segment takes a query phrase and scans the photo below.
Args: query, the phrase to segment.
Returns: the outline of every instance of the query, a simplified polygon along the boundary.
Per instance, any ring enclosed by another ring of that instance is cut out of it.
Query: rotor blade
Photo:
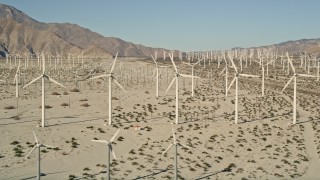
[[[30,155],[33,151],[34,151],[37,146],[36,144],[34,147],[33,145],[33,147],[30,152],[29,152],[25,158],[26,160]]]
[[[201,78],[197,76],[187,75],[183,74],[179,74],[179,76],[190,78],[193,78],[191,77],[196,78]]]
[[[114,151],[113,150],[112,146],[110,146],[110,151],[111,151],[114,158],[115,160],[116,158],[116,156]]]
[[[316,78],[317,76],[305,74],[298,74],[298,76],[305,77],[307,77]]]
[[[108,74],[102,74],[104,75],[99,75],[94,77],[88,78],[92,80],[93,79],[101,78],[102,77],[106,77],[110,75]]]
[[[193,64],[193,66],[201,62],[203,60],[199,60],[199,61]]]
[[[294,73],[295,73],[295,69],[290,58],[290,57],[288,53],[286,53],[288,58],[289,63]]]
[[[34,130],[33,129],[33,133],[36,143],[38,144],[39,143]]]
[[[191,149],[191,147],[180,143],[177,143],[180,145],[188,149]]]
[[[154,69],[154,70],[151,77],[154,77],[154,73],[155,74],[157,69]]]
[[[185,63],[187,62],[182,61],[182,63],[188,65],[192,65],[189,63]]]
[[[277,59],[275,59],[271,61],[264,65],[268,65],[275,61]]]
[[[176,144],[176,139],[173,127],[172,125],[172,132],[173,136],[174,144]]]
[[[178,71],[173,59],[173,53],[171,56],[169,53],[171,61],[174,67],[176,73],[178,73]]]
[[[113,142],[120,130],[119,128],[118,130],[110,140],[110,142]]]
[[[117,52],[114,60],[111,68],[110,72],[111,74],[115,66],[118,54],[118,52]]]
[[[232,67],[234,68],[236,73],[238,73],[237,70],[237,69],[232,59],[230,57],[231,64],[232,62]]]
[[[239,76],[246,77],[259,77],[261,76],[247,74],[239,74]]]
[[[44,144],[40,144],[44,147],[51,148],[55,148],[55,147],[48,145]]]
[[[40,76],[34,79],[23,87],[24,88],[25,88],[36,81],[43,77],[43,75],[40,75]]]
[[[18,74],[15,74],[14,78],[13,83],[16,83],[16,81]]]
[[[260,65],[262,64],[258,61],[254,59],[252,60],[256,62]]]
[[[226,67],[220,72],[219,76],[221,76],[226,69],[228,67]]]
[[[16,71],[16,75],[18,73],[20,69],[20,65],[21,61],[19,59],[18,67]]]
[[[286,84],[281,92],[282,94],[283,92],[287,87],[288,86],[295,76],[292,76]]]
[[[227,90],[228,93],[230,89],[234,82],[235,82],[236,78],[237,77],[234,77],[229,86]]]
[[[174,144],[170,144],[166,150],[162,153],[162,157],[173,145]]]
[[[177,77],[174,77],[171,82],[166,91],[166,94],[170,88],[173,84],[176,78]]]
[[[62,87],[66,88],[66,87],[55,80],[48,76],[48,79],[52,82]]]
[[[94,142],[107,143],[109,142],[105,140],[91,140]]]
[[[121,85],[114,77],[113,80],[125,93],[126,91]]]

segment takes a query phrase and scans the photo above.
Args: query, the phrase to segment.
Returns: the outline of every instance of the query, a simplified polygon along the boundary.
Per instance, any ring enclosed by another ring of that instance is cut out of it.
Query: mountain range
[[[11,6],[0,4],[0,55],[5,55],[5,53],[24,52],[36,53],[41,51],[55,53],[67,52],[78,53],[82,52],[86,55],[107,56],[112,56],[119,52],[119,56],[134,57],[149,57],[156,50],[160,52],[163,50],[169,51],[161,48],[154,48],[132,43],[113,37],[105,37],[86,28],[81,27],[75,24],[65,23],[43,23],[31,18],[23,12]]]
[[[65,23],[46,23],[40,22],[30,17],[23,12],[11,6],[0,4],[0,56],[5,56],[6,53],[25,52],[34,53],[44,51],[44,52],[59,53],[65,52],[78,53],[82,52],[85,56],[87,55],[99,57],[112,57],[119,51],[119,56],[134,57],[148,57],[156,51],[161,52],[168,49],[147,47],[142,45],[131,43],[115,37],[105,37],[86,28],[81,27],[75,24]],[[261,47],[277,49],[278,51],[303,52],[315,53],[320,51],[320,39],[301,39],[303,40],[289,41],[277,44]],[[159,57],[161,57],[163,53],[159,53]],[[174,56],[178,56],[177,52]]]

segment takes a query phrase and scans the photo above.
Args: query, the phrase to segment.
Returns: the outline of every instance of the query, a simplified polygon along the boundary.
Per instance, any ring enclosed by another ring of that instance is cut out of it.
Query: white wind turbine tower
[[[179,76],[185,77],[192,78],[192,77],[199,78],[199,77],[182,74],[179,74],[178,70],[174,62],[173,57],[173,52],[172,52],[168,54],[170,55],[169,56],[174,67],[175,71],[175,76],[172,80],[167,89],[166,92],[167,93],[170,88],[173,84],[175,81],[176,83],[176,102],[175,109],[176,107],[175,112],[176,116],[175,120],[175,124],[178,124],[179,122]]]
[[[201,60],[198,61],[198,62],[191,64],[192,63],[187,63],[183,62],[183,63],[188,65],[192,67],[192,76],[191,74],[192,78],[191,76],[192,82],[192,88],[191,86],[192,90],[191,88],[192,93],[192,97],[194,97],[194,66],[198,64]]]
[[[293,123],[291,124],[296,124],[296,114],[297,106],[296,108],[297,102],[296,103],[297,86],[297,78],[298,76],[305,77],[311,77],[316,78],[317,76],[310,75],[306,74],[300,74],[296,73],[295,67],[293,66],[292,61],[289,56],[288,52],[287,54],[288,60],[293,72],[293,75],[289,80],[281,92],[282,94],[284,90],[285,90],[292,80],[294,80],[294,86],[293,103]]]
[[[175,149],[175,158],[174,156],[175,166],[174,179],[177,180],[178,178],[178,156],[177,158],[178,152],[177,153],[178,149],[178,146],[182,146],[188,149],[191,149],[191,147],[187,146],[176,141],[176,139],[173,127],[172,128],[172,133],[173,139],[173,143],[171,143],[168,147],[162,154],[162,157],[173,145]]]
[[[109,85],[109,99],[108,97],[109,103],[109,109],[108,107],[109,111],[109,118],[108,125],[111,125],[112,121],[112,81],[118,85],[118,87],[119,87],[125,92],[126,92],[124,88],[121,85],[115,78],[112,73],[114,69],[116,62],[118,54],[118,51],[117,53],[114,60],[109,73],[97,76],[90,78],[91,79],[95,79],[103,77],[108,77],[109,83],[108,81]]]
[[[163,60],[167,59],[166,58],[166,51],[163,50]]]
[[[238,73],[237,67],[235,65],[233,61],[233,59],[232,55],[228,54],[233,67],[235,71],[235,76],[231,82],[228,88],[227,92],[229,91],[234,82],[235,82],[235,87],[236,85],[235,90],[235,124],[239,123],[238,122],[238,79],[240,76],[245,77],[260,77],[256,75],[244,74],[242,74]]]
[[[107,179],[110,180],[110,162],[111,158],[110,154],[111,152],[115,160],[116,158],[116,157],[112,147],[112,144],[120,130],[119,128],[118,130],[113,136],[110,140],[111,141],[103,140],[92,140],[92,141],[101,143],[105,143],[108,149],[107,150]]]
[[[62,87],[66,88],[65,86],[59,83],[58,82],[47,75],[45,73],[45,57],[43,52],[42,55],[42,74],[38,77],[34,79],[22,88],[25,88],[31,84],[32,84],[38,80],[41,79],[42,85],[42,106],[41,104],[42,112],[42,122],[41,127],[45,127],[45,79],[46,79]]]
[[[228,64],[226,59],[225,58],[224,56],[225,64],[225,68],[223,69],[219,75],[220,77],[225,70],[225,96],[228,97]]]
[[[39,168],[41,168],[40,163],[41,158],[40,153],[41,153],[40,149],[41,147],[54,148],[54,147],[47,145],[39,143],[39,142],[33,129],[33,133],[35,140],[36,143],[28,154],[25,158],[26,160],[36,148],[38,148],[37,161],[38,161],[37,166],[38,171],[37,176],[37,180],[40,180],[41,173],[41,169]]]
[[[18,105],[19,91],[19,83],[20,73],[20,69],[21,61],[19,60],[17,69],[14,79],[13,83],[15,83],[16,89],[16,95],[17,103],[17,107],[18,109]]]

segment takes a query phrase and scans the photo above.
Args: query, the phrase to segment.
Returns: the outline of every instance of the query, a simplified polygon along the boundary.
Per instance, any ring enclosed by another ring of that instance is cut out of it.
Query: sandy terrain
[[[179,116],[180,124],[172,125],[175,118],[175,85],[168,92],[164,93],[174,75],[170,63],[166,62],[169,67],[161,69],[160,90],[160,98],[155,98],[155,78],[150,78],[155,66],[149,61],[120,60],[116,65],[115,77],[127,91],[126,94],[113,83],[113,126],[104,125],[108,118],[108,84],[105,79],[87,80],[81,81],[92,69],[96,68],[92,76],[104,73],[105,68],[109,68],[111,59],[90,64],[82,71],[75,67],[70,70],[55,70],[51,68],[48,72],[55,79],[65,85],[67,89],[46,82],[46,102],[51,108],[46,109],[47,128],[39,128],[41,116],[41,81],[25,89],[21,88],[35,77],[40,75],[40,71],[22,70],[27,76],[21,79],[18,109],[15,94],[15,86],[11,84],[16,69],[7,70],[2,62],[2,72],[6,82],[0,85],[0,179],[29,179],[36,176],[36,153],[32,154],[29,159],[23,160],[34,144],[32,129],[34,129],[41,143],[60,148],[53,149],[42,148],[41,158],[43,179],[100,179],[106,175],[105,170],[107,147],[103,144],[92,142],[92,139],[110,139],[119,128],[120,132],[113,146],[118,160],[112,160],[111,173],[113,179],[169,179],[173,177],[174,149],[169,150],[165,156],[160,155],[172,142],[171,126],[174,127],[178,141],[192,147],[192,149],[178,148],[179,179],[188,179],[319,179],[320,174],[317,168],[320,164],[320,132],[319,109],[320,102],[318,94],[298,92],[298,123],[292,127],[292,107],[291,102],[293,90],[291,85],[283,95],[279,93],[289,77],[282,72],[282,66],[279,61],[274,69],[270,65],[269,74],[266,78],[266,88],[265,97],[261,97],[261,85],[259,80],[239,79],[239,124],[234,125],[234,86],[225,98],[224,75],[218,76],[224,65],[218,69],[216,62],[203,69],[203,66],[196,66],[196,74],[202,78],[196,82],[196,96],[191,98],[191,79],[180,79],[180,111]],[[298,79],[300,89],[308,89],[319,92],[319,83],[312,79]],[[245,73],[260,75],[260,70],[254,62],[250,68],[243,68]],[[182,73],[190,75],[190,67],[178,64]],[[234,75],[231,69],[229,75],[229,84]],[[142,130],[134,130],[136,125],[141,126]],[[73,78],[77,76],[80,80],[76,82]],[[79,92],[71,92],[78,88]]]

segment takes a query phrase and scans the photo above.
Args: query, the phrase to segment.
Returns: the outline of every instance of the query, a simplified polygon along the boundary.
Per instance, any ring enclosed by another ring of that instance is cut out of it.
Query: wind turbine
[[[15,82],[16,88],[16,93],[17,103],[17,107],[18,109],[18,105],[19,93],[19,84],[20,70],[20,66],[21,62],[19,59],[18,65],[15,76],[13,82],[14,84]]]
[[[118,54],[118,51],[117,53],[114,60],[109,73],[97,76],[90,78],[91,79],[95,79],[103,77],[108,77],[109,83],[109,100],[108,98],[109,102],[109,118],[108,125],[111,125],[112,121],[112,81],[118,85],[118,87],[119,87],[125,92],[126,92],[124,88],[121,85],[115,78],[112,73],[114,69],[116,62]]]
[[[231,87],[234,83],[235,81],[235,87],[236,85],[235,90],[235,124],[239,123],[238,122],[238,79],[240,76],[245,77],[259,77],[261,76],[246,74],[242,74],[238,73],[237,67],[235,65],[233,61],[233,59],[232,55],[228,54],[233,67],[235,71],[235,76],[231,82],[228,88],[227,92],[229,91]]]
[[[34,131],[33,129],[33,133],[35,140],[36,143],[28,154],[25,158],[26,160],[37,147],[38,149],[38,163],[36,164],[38,164],[37,168],[38,166],[37,180],[40,180],[41,172],[40,167],[41,169],[40,163],[41,157],[40,155],[41,153],[40,149],[41,147],[54,148],[54,147],[47,145],[39,143],[39,142]]]
[[[286,84],[281,92],[282,94],[284,90],[285,90],[292,80],[294,80],[294,87],[293,104],[293,124],[296,124],[296,100],[297,88],[296,90],[297,86],[297,78],[298,76],[305,77],[311,77],[316,78],[317,76],[310,75],[306,74],[300,74],[296,73],[295,67],[293,66],[292,61],[290,58],[288,52],[287,54],[288,60],[294,74],[293,75]]]
[[[46,79],[62,87],[66,88],[66,87],[58,82],[47,75],[45,73],[45,56],[43,52],[42,53],[42,74],[38,77],[34,79],[22,88],[25,88],[31,84],[32,84],[38,80],[41,79],[42,85],[42,107],[41,105],[42,111],[42,122],[41,127],[45,127],[45,79]]]
[[[187,146],[176,141],[176,139],[173,127],[172,127],[173,143],[171,143],[168,147],[162,154],[162,157],[173,145],[175,149],[175,159],[174,157],[175,165],[175,173],[174,177],[176,177],[173,179],[177,180],[178,178],[178,160],[177,156],[178,154],[177,149],[178,151],[178,146],[182,146],[188,149],[191,149],[191,147]]]
[[[201,60],[198,61],[198,62],[191,64],[192,63],[187,63],[183,62],[183,63],[188,65],[192,67],[192,76],[191,74],[192,78],[191,77],[192,80],[192,91],[191,89],[192,93],[192,97],[194,97],[194,66],[200,62]]]
[[[225,68],[223,69],[219,75],[220,77],[225,70],[225,96],[228,97],[228,63],[226,59],[224,57],[225,63]]]
[[[273,59],[273,60],[265,64],[263,64],[263,60],[261,60],[261,62],[254,60],[255,61],[260,64],[260,65],[262,69],[262,83],[261,90],[262,92],[261,97],[264,97],[265,87],[264,89],[265,85],[265,66],[267,66],[267,73],[268,71],[268,65],[275,61],[275,59]]]
[[[156,61],[157,57],[157,53],[159,52],[155,52],[155,56],[154,58],[151,54],[151,56],[156,65],[156,70],[155,68],[156,74],[156,98],[160,97],[159,96],[159,67]]]
[[[172,52],[168,54],[170,55],[169,56],[174,67],[175,71],[175,77],[174,77],[169,85],[169,86],[166,91],[166,94],[170,88],[173,84],[175,81],[176,83],[176,99],[175,114],[176,112],[175,124],[178,124],[179,122],[179,78],[180,76],[184,77],[193,78],[191,77],[200,78],[196,76],[193,76],[182,74],[179,73],[177,68],[174,62],[173,57],[173,52]]]
[[[111,152],[115,160],[116,158],[116,157],[112,147],[112,144],[120,130],[119,128],[118,130],[113,136],[110,140],[109,142],[106,140],[91,140],[94,142],[105,143],[108,149],[107,152],[107,164],[108,162],[107,167],[107,179],[110,180],[110,161],[111,157],[110,154]]]

